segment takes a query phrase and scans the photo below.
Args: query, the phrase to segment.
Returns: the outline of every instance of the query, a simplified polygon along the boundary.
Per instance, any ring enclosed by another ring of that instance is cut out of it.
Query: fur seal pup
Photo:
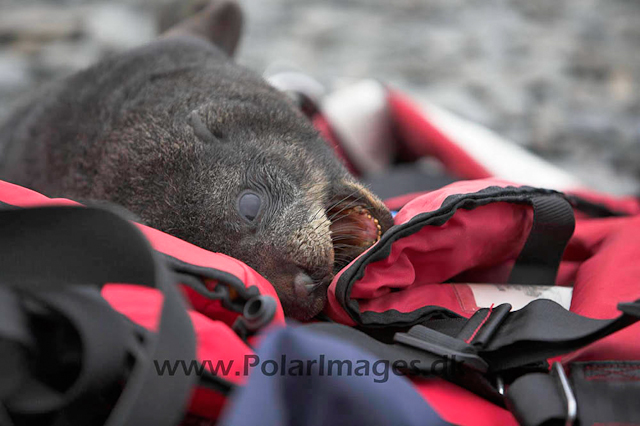
[[[46,87],[17,109],[0,128],[0,178],[52,196],[89,200],[104,200],[120,204],[141,218],[144,223],[209,250],[224,253],[245,262],[273,283],[288,316],[305,321],[321,311],[326,301],[326,289],[335,273],[377,240],[393,223],[390,213],[378,199],[351,176],[290,99],[267,84],[262,78],[234,63],[231,56],[239,40],[242,17],[238,5],[231,1],[215,1],[150,44],[102,61],[88,69]]]

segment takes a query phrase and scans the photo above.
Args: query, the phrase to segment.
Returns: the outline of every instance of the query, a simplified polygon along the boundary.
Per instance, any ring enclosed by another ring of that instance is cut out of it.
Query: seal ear
[[[188,36],[195,36],[206,40],[217,46],[230,56],[233,56],[239,42],[242,30],[243,18],[241,8],[235,0],[211,0],[196,13],[185,20],[173,26],[163,33],[161,37]]]

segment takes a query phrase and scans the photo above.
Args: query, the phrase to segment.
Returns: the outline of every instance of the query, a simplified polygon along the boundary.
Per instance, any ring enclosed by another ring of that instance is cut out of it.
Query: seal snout
[[[294,289],[296,296],[301,297],[308,297],[312,293],[321,288],[326,287],[330,281],[329,279],[325,279],[319,280],[312,278],[308,273],[301,270],[301,271],[296,274],[293,281]]]

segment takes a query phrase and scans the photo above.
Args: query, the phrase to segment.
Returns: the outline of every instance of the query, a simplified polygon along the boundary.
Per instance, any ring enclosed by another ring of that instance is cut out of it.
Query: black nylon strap
[[[42,285],[44,289],[53,283],[74,284],[132,283],[150,286],[156,281],[155,261],[149,245],[133,226],[116,215],[103,210],[74,207],[45,207],[33,209],[0,210],[0,269],[2,282],[11,284],[17,282],[23,285]]]
[[[508,400],[507,405],[509,409],[517,419],[519,424],[523,426],[539,426],[543,425],[548,426],[564,426],[566,423],[567,412],[566,405],[560,385],[550,374],[538,373],[526,375],[512,383],[508,390],[507,395]]]
[[[598,361],[596,362],[582,362],[570,364],[570,372],[569,385],[577,403],[577,418],[580,425],[634,425],[640,423],[640,406],[637,399],[640,394],[640,361]],[[518,379],[509,388],[507,392],[508,406],[523,426],[542,426],[565,425],[567,414],[564,392],[560,383],[552,374],[529,374]]]
[[[3,360],[0,364],[0,400],[5,400],[5,398],[13,393],[23,382],[26,372],[26,347],[33,347],[33,341],[29,332],[29,328],[28,319],[20,307],[20,301],[18,296],[10,289],[0,286],[0,360]]]
[[[533,198],[531,202],[534,211],[532,228],[523,248],[511,272],[508,282],[514,284],[550,285],[554,285],[558,269],[565,249],[574,231],[575,225],[573,210],[570,204],[562,197],[547,195]]]
[[[115,314],[107,302],[94,291],[85,287],[74,287],[69,291],[58,289],[34,293],[33,298],[44,300],[48,308],[64,313],[65,319],[73,325],[82,343],[81,369],[71,389],[67,390],[64,395],[44,392],[40,392],[37,386],[26,386],[8,400],[7,406],[13,410],[25,414],[34,414],[53,411],[77,397],[80,392],[95,392],[106,383],[112,383],[122,377],[122,368],[126,363],[126,342],[121,336],[126,336],[127,324],[122,316]]]
[[[634,315],[632,310],[625,308],[625,312],[617,318],[606,320],[600,320],[584,317],[568,311],[555,302],[545,299],[538,299],[530,303],[521,310],[510,312],[495,331],[494,335],[479,349],[480,354],[489,364],[493,371],[499,371],[519,367],[573,351],[637,322],[640,318]],[[639,300],[629,305],[636,306],[640,304]]]
[[[110,212],[95,209],[71,207],[49,207],[33,209],[0,211],[0,281],[16,290],[37,294],[44,302],[68,304],[72,301],[64,296],[47,297],[45,293],[54,291],[62,293],[72,285],[83,286],[73,291],[89,291],[88,283],[99,286],[107,282],[143,284],[159,288],[165,295],[158,334],[149,336],[140,349],[133,369],[106,425],[137,425],[141,424],[174,425],[180,418],[195,378],[179,373],[172,376],[160,376],[152,370],[152,359],[160,359],[175,362],[181,359],[195,359],[195,336],[183,302],[164,265],[134,226]],[[64,307],[76,327],[85,331],[81,333],[87,351],[94,364],[113,351],[117,356],[118,350],[111,339],[108,343],[97,330],[108,325],[93,316],[93,310],[82,311],[82,304],[73,304],[75,314]],[[93,320],[95,325],[79,324]]]
[[[529,303],[524,309],[512,312],[508,312],[509,305],[500,305],[492,310],[482,309],[466,322],[470,327],[460,326],[458,318],[435,320],[437,330],[431,329],[427,333],[424,325],[415,325],[406,333],[396,333],[396,345],[387,345],[381,352],[375,344],[368,343],[363,338],[351,337],[352,341],[372,347],[372,352],[387,357],[400,347],[409,347],[422,350],[434,356],[447,357],[456,357],[474,370],[483,373],[481,365],[473,360],[474,354],[488,364],[485,382],[493,376],[506,372],[510,375],[516,374],[516,369],[526,370],[529,366],[540,364],[549,358],[571,352],[628,326],[640,320],[640,300],[632,303],[618,305],[623,315],[610,320],[598,320],[580,316],[565,309],[553,301],[541,299]],[[490,400],[495,401],[495,390],[484,387],[478,387],[479,380],[473,374],[456,378],[455,382]],[[446,335],[445,330],[449,332],[455,331],[456,335]],[[413,339],[397,338],[410,335]],[[447,326],[446,322],[452,322],[452,327]],[[430,322],[426,320],[425,325],[430,326]]]
[[[509,311],[510,305],[504,304],[490,309],[484,308],[479,310],[460,328],[460,318],[443,319],[434,324],[433,328],[444,334],[448,330],[459,330],[455,336],[459,342],[467,341],[488,364],[490,372],[498,372],[541,362],[549,358],[571,352],[628,326],[640,320],[640,300],[630,303],[622,303],[617,306],[623,312],[617,319],[601,320],[584,317],[567,310],[555,302],[545,299],[539,299],[531,302],[521,310]],[[451,354],[459,349],[451,346]],[[454,326],[448,328],[446,322],[451,322]],[[431,328],[430,322],[426,320],[425,325]]]

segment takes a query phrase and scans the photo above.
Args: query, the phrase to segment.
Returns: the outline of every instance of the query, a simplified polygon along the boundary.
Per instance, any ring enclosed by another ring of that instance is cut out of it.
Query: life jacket
[[[7,318],[21,326],[0,328],[1,342],[11,342],[12,354],[49,355],[28,330],[46,330],[38,320],[44,307],[54,312],[83,345],[77,351],[88,361],[70,376],[84,378],[79,384],[70,379],[54,391],[40,384],[50,384],[51,377],[18,362],[4,364],[3,375],[20,371],[12,385],[0,388],[4,404],[13,419],[39,419],[64,411],[71,420],[84,416],[82,389],[94,391],[107,381],[118,385],[89,402],[100,401],[109,424],[209,424],[219,417],[231,390],[238,396],[224,418],[225,425],[241,425],[248,406],[263,414],[264,424],[278,424],[273,401],[264,395],[286,395],[292,406],[305,406],[310,400],[292,402],[302,392],[286,373],[269,378],[254,369],[247,377],[245,360],[263,349],[272,360],[279,354],[355,351],[359,357],[404,362],[403,377],[393,379],[387,389],[374,382],[339,394],[345,411],[364,410],[356,395],[369,395],[379,408],[387,398],[389,411],[405,424],[420,420],[396,415],[413,409],[431,424],[490,425],[541,424],[576,421],[582,424],[632,424],[640,422],[635,404],[640,374],[640,288],[638,259],[640,230],[640,203],[634,198],[619,199],[590,191],[572,177],[525,153],[522,162],[538,164],[518,179],[518,166],[500,170],[500,162],[475,151],[442,129],[451,117],[430,116],[399,94],[380,87],[385,116],[391,117],[396,155],[435,156],[458,181],[438,190],[408,194],[387,200],[388,207],[396,211],[394,228],[337,274],[329,288],[326,314],[332,321],[309,324],[290,331],[273,287],[260,275],[240,261],[218,253],[212,253],[141,224],[130,225],[112,213],[81,206],[71,200],[53,199],[6,182],[0,182],[0,265]],[[488,283],[500,291],[507,285],[573,287],[569,311],[551,300],[539,299],[515,311],[507,302],[486,306],[477,298],[476,287]],[[380,157],[356,164],[347,155],[367,151],[357,145],[357,133],[326,110],[312,118],[356,174],[391,160]],[[453,359],[461,371],[434,371],[433,366]],[[336,381],[312,397],[338,395]],[[550,181],[541,188],[525,179],[537,175]],[[188,306],[181,316],[182,302],[171,290],[176,284]],[[129,320],[115,319],[100,300]],[[181,363],[201,371],[170,370]],[[368,424],[389,419],[370,413]],[[109,334],[109,345],[91,336]],[[353,139],[350,149],[342,140],[346,134]],[[35,298],[39,306],[21,300]],[[186,416],[179,410],[187,401]],[[47,291],[47,281],[58,294]]]

